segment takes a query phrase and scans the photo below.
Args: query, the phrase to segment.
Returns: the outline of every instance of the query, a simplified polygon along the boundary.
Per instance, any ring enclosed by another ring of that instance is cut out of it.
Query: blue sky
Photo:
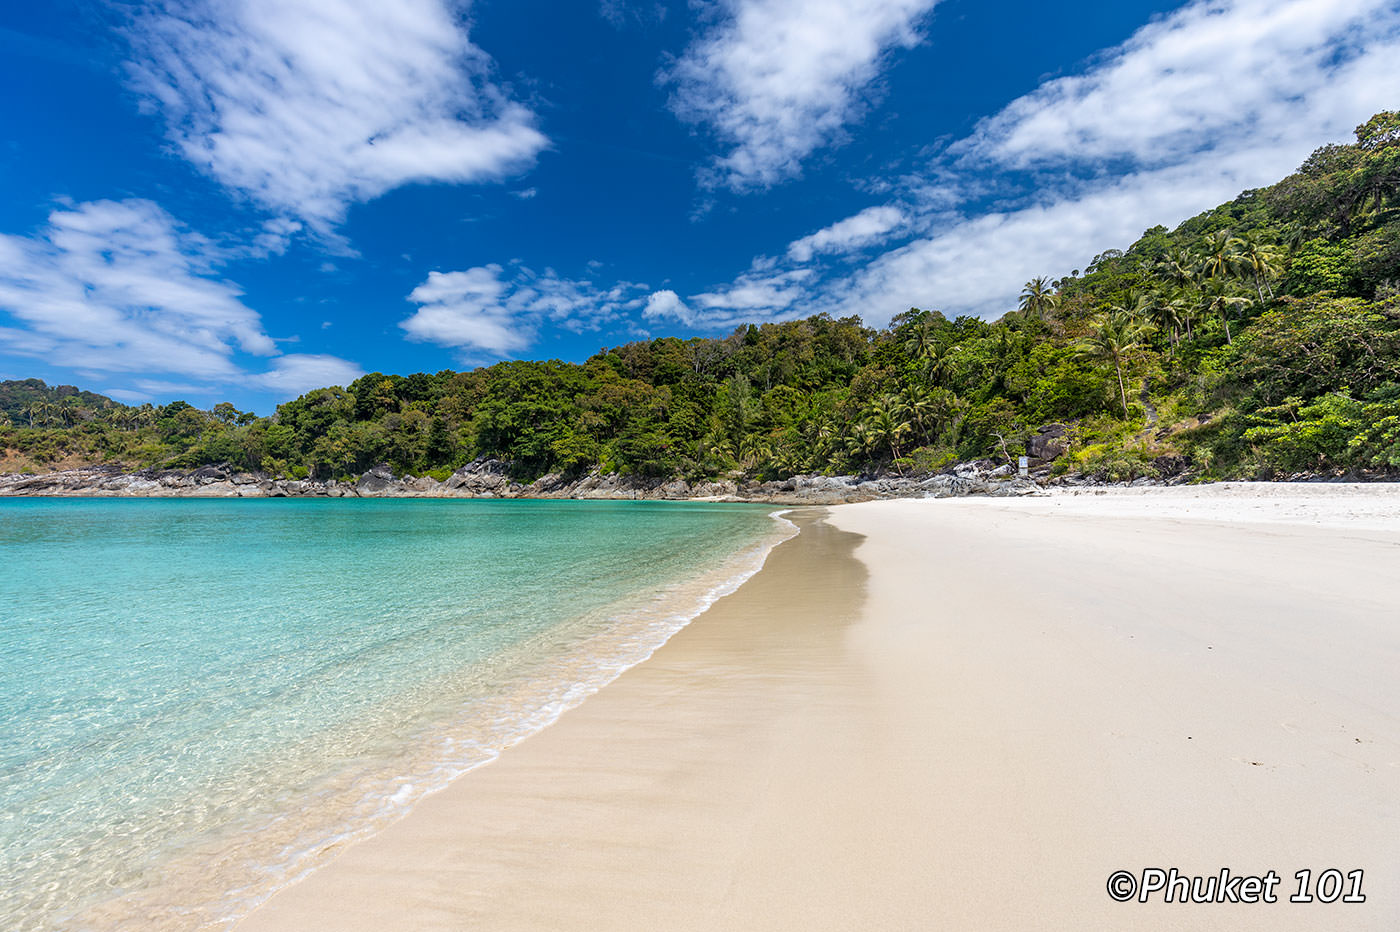
[[[1391,0],[1216,0],[1202,3],[979,0],[583,0],[552,4],[475,0],[201,0],[107,4],[53,0],[0,9],[0,350],[0,378],[44,377],[135,401],[231,402],[262,413],[312,387],[346,383],[364,372],[440,371],[513,358],[584,359],[600,347],[657,336],[723,335],[737,324],[829,313],[881,325],[911,305],[994,318],[1010,308],[1029,277],[1064,274],[1159,222],[1169,225],[1289,172],[1318,145],[1343,139],[1372,112],[1400,107],[1400,8]]]

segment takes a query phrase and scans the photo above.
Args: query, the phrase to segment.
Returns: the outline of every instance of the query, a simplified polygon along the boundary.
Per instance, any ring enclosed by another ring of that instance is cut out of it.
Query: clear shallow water
[[[753,571],[783,532],[764,507],[675,503],[494,501],[15,499],[0,503],[0,929],[220,927],[311,866],[328,847],[394,817],[415,800],[535,730],[645,656],[704,606]]]

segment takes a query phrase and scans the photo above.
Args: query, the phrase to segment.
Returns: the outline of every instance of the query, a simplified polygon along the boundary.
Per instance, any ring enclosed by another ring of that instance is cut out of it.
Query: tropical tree
[[[935,384],[939,384],[945,376],[948,365],[950,344],[940,331],[939,322],[933,315],[925,315],[913,325],[903,344],[905,350],[912,359],[919,363],[920,370],[926,379]]]
[[[911,429],[917,432],[925,444],[931,442],[933,429],[937,422],[938,411],[932,395],[928,392],[916,386],[907,386],[899,399]]]
[[[888,394],[877,399],[867,410],[864,424],[873,446],[887,446],[898,471],[901,456],[899,444],[910,431],[911,425],[908,416],[908,410],[898,395]]]
[[[1079,341],[1076,350],[1080,355],[1109,361],[1113,364],[1117,378],[1124,418],[1128,416],[1128,409],[1123,371],[1133,352],[1139,348],[1150,331],[1150,326],[1139,322],[1120,307],[1095,318],[1091,332]]]
[[[1249,299],[1236,293],[1227,281],[1213,280],[1207,284],[1201,293],[1200,306],[1205,314],[1217,316],[1223,326],[1228,344],[1233,342],[1229,321],[1230,313],[1233,309],[1249,304]]]
[[[1234,273],[1238,262],[1237,248],[1238,240],[1233,237],[1228,230],[1219,230],[1206,237],[1202,247],[1200,262],[1200,271],[1203,277],[1210,279],[1224,279]]]
[[[1156,274],[1176,286],[1182,288],[1192,287],[1198,282],[1199,261],[1188,249],[1176,249],[1166,253],[1156,264]]]
[[[1164,291],[1155,291],[1140,299],[1137,309],[1141,318],[1151,323],[1157,330],[1167,333],[1173,350],[1178,346],[1182,328],[1189,325],[1189,313],[1190,303],[1180,296],[1180,292],[1174,295]]]
[[[1048,318],[1060,302],[1049,277],[1039,276],[1026,283],[1020,297],[1019,310],[1027,317],[1042,321]]]
[[[1264,290],[1268,289],[1270,300],[1275,296],[1270,282],[1282,273],[1281,256],[1277,248],[1260,242],[1256,237],[1242,237],[1237,240],[1237,260],[1240,268],[1252,277],[1261,306],[1265,303]]]

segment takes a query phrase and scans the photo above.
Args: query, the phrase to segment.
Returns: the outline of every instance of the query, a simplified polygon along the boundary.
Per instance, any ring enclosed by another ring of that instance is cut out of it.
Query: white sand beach
[[[239,932],[413,929],[847,930],[852,929],[1392,929],[1400,927],[1400,487],[1251,485],[1141,490],[1092,490],[1019,500],[890,501],[795,512],[803,533],[775,549],[766,568],[639,665],[547,729],[419,804],[408,816],[275,896],[238,926]],[[1114,902],[1105,886],[1113,871],[1176,868],[1184,875],[1281,875],[1276,904]],[[1364,870],[1364,904],[1289,903],[1297,871]]]

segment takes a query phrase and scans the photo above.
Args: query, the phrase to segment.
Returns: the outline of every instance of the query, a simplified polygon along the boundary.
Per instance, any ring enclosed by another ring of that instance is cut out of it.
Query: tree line
[[[478,456],[500,457],[523,477],[593,469],[648,476],[779,478],[799,473],[923,472],[975,458],[1014,459],[1044,425],[1064,424],[1068,449],[1052,468],[1118,480],[1186,471],[1202,477],[1264,477],[1301,471],[1389,471],[1400,467],[1400,114],[1385,111],[1358,127],[1354,144],[1324,146],[1289,177],[1186,221],[1174,230],[1154,226],[1126,250],[1107,249],[1082,270],[1026,282],[1018,306],[994,322],[913,308],[878,329],[827,316],[740,327],[724,338],[663,338],[602,350],[584,362],[510,361],[465,372],[366,375],[348,386],[316,389],[261,419],[225,403],[205,412],[186,404],[128,406],[68,387],[38,391],[33,380],[0,384],[0,435],[8,467],[35,470],[91,462],[180,467],[217,463],[289,477],[349,477],[384,462],[400,474],[444,476]]]

